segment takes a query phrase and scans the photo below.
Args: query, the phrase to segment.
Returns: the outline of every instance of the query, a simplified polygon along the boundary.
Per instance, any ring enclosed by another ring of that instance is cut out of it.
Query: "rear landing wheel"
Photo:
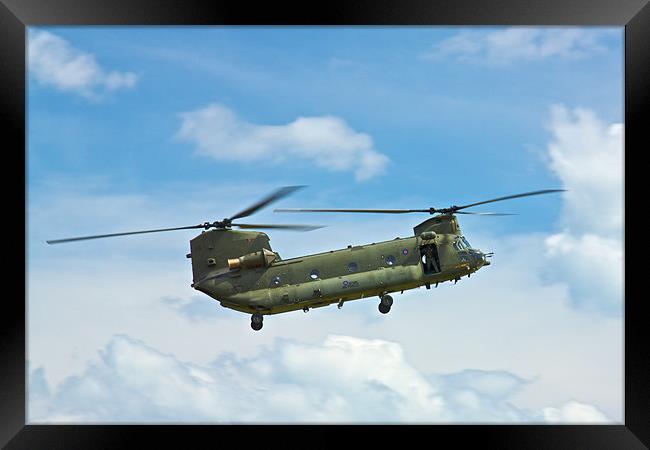
[[[263,323],[262,322],[256,323],[255,322],[251,322],[251,327],[253,330],[258,331],[262,329],[263,325]]]
[[[389,310],[393,303],[393,300],[391,296],[389,295],[383,295],[381,298],[381,304],[383,304],[387,306]]]
[[[387,314],[390,310],[393,303],[393,298],[389,295],[383,295],[381,298],[380,304],[378,306],[379,311],[383,314]]]
[[[383,314],[387,314],[390,311],[391,307],[386,305],[382,303],[381,302],[378,306],[379,311]]]

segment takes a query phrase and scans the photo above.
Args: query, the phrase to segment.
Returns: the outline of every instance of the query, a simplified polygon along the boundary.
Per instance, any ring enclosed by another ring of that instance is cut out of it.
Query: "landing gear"
[[[378,306],[379,311],[383,314],[387,314],[390,310],[393,303],[393,298],[389,295],[384,295],[380,297],[381,299],[380,303]]]
[[[251,328],[256,331],[260,331],[263,326],[263,315],[259,314],[260,313],[256,313],[252,315],[251,320]]]

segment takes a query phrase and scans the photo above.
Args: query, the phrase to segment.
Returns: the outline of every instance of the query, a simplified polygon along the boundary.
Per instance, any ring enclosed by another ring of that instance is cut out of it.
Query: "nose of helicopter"
[[[481,257],[481,266],[488,266],[491,264],[489,259],[488,258],[493,255],[495,254],[491,252],[489,253],[483,253],[483,252],[479,250],[479,252],[478,252]]]
[[[492,256],[491,254],[489,255],[486,254],[480,251],[478,252],[481,257],[482,264],[480,265],[484,266],[488,266],[490,265],[490,261],[488,258],[488,256]]]
[[[488,259],[488,255],[477,249],[474,249],[474,250],[471,254],[473,258],[473,265],[476,271],[477,270],[481,268],[481,267],[486,266],[491,264],[489,260]]]

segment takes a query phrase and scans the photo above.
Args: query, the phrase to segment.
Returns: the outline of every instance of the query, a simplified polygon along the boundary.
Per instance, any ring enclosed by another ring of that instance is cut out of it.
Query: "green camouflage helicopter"
[[[248,208],[226,219],[191,226],[80,237],[46,241],[51,244],[99,238],[188,229],[205,229],[189,242],[193,276],[192,287],[217,300],[224,307],[251,314],[251,326],[255,331],[262,328],[264,316],[298,310],[304,311],[337,303],[339,310],[346,301],[377,296],[380,300],[378,308],[381,313],[388,314],[393,303],[390,293],[434,285],[447,281],[457,282],[462,276],[468,276],[490,263],[488,259],[491,255],[472,248],[460,230],[456,214],[505,215],[511,214],[469,212],[460,210],[483,204],[521,197],[564,191],[556,189],[537,191],[497,198],[461,206],[420,209],[275,209],[279,212],[325,212],[402,214],[407,213],[427,213],[434,216],[414,227],[414,236],[335,250],[283,260],[270,246],[268,234],[258,231],[240,231],[247,229],[277,229],[307,231],[322,228],[318,226],[279,224],[245,224],[232,221],[251,215],[262,208],[294,192],[303,186],[282,187]]]

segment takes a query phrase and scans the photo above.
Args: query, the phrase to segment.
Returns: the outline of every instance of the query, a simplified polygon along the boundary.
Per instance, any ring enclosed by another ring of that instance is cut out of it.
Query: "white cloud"
[[[568,192],[563,193],[562,232],[551,235],[546,240],[546,256],[549,261],[548,273],[555,277],[568,280],[573,292],[573,301],[584,307],[618,315],[622,314],[623,280],[623,126],[619,123],[608,124],[598,118],[593,111],[580,108],[570,111],[559,105],[551,109],[550,129],[553,138],[548,147],[549,167],[561,180]]]
[[[558,408],[548,407],[539,413],[517,409],[509,403],[510,394],[527,382],[506,371],[483,371],[469,370],[459,373],[426,377],[406,361],[402,347],[398,344],[377,339],[362,339],[345,336],[329,336],[323,343],[312,345],[280,340],[249,359],[225,353],[211,364],[202,366],[182,361],[171,355],[162,353],[140,341],[122,335],[114,337],[101,354],[100,360],[89,365],[81,376],[70,376],[51,393],[43,381],[42,368],[31,373],[29,422],[52,422],[158,422],[335,423],[388,422],[429,423],[459,421],[480,423],[484,422],[525,421],[579,422],[608,421],[607,417],[591,405],[571,402]]]
[[[88,98],[98,98],[101,94],[124,88],[130,88],[134,86],[137,80],[136,74],[129,72],[107,71],[98,64],[93,54],[81,51],[73,46],[66,40],[52,33],[41,30],[30,30],[28,37],[28,71],[35,79],[44,84],[53,86],[60,90],[76,93]]]
[[[544,418],[547,422],[552,423],[583,424],[592,423],[610,423],[609,419],[597,408],[592,405],[585,404],[572,400],[558,408],[552,407],[548,407],[543,409]]]
[[[459,372],[443,375],[430,376],[430,380],[444,393],[447,409],[454,412],[455,420],[462,423],[501,422],[538,422],[542,420],[540,414],[513,406],[511,402],[513,394],[527,386],[530,382],[510,372],[499,370],[478,370],[466,369]]]
[[[554,277],[566,280],[572,289],[572,301],[578,306],[606,313],[618,315],[622,314],[623,286],[623,247],[620,239],[603,237],[593,234],[574,234],[570,232],[564,232],[549,236],[545,241],[546,245],[546,250],[545,254],[550,266],[548,272],[554,273]]]
[[[549,167],[561,180],[568,192],[564,193],[563,216],[563,225],[575,231],[597,233],[601,235],[621,233],[623,218],[623,125],[619,123],[606,123],[592,111],[584,108],[577,108],[570,110],[561,105],[556,105],[551,108],[551,119],[549,124],[552,140],[548,146]]]
[[[247,122],[239,118],[233,111],[222,105],[214,103],[204,108],[181,114],[182,124],[177,136],[181,139],[195,144],[197,153],[226,161],[251,162],[292,163],[298,160],[308,161],[327,170],[340,171],[354,171],[357,180],[365,180],[383,173],[388,163],[388,157],[374,150],[372,139],[369,135],[355,131],[341,119],[333,116],[301,117],[285,125],[259,125]]]
[[[537,61],[551,58],[572,59],[584,57],[592,53],[600,51],[604,48],[598,43],[603,31],[588,30],[573,28],[543,28],[511,27],[506,29],[488,32],[484,31],[463,31],[443,40],[424,55],[425,58],[437,61],[452,59],[462,62],[484,63],[498,65],[508,64],[512,62],[531,61]]]

